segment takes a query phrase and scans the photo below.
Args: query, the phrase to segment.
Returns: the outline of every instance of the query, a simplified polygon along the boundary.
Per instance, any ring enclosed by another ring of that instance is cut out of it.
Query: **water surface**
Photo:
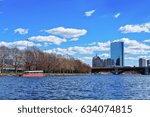
[[[150,76],[148,75],[96,75],[85,75],[81,76],[55,76],[36,78],[13,77],[0,77],[0,99],[3,100],[9,99],[18,100],[70,100],[123,100],[133,100],[137,99],[137,100],[141,99],[143,100],[150,99]]]

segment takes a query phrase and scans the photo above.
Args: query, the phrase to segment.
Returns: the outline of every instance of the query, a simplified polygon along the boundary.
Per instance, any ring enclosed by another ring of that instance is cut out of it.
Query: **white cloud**
[[[84,60],[90,60],[91,61],[93,57],[83,57]]]
[[[99,48],[95,47],[87,47],[73,46],[75,47],[70,47],[65,49],[61,48],[57,48],[50,50],[46,51],[49,52],[56,53],[65,55],[66,54],[73,55],[78,53],[79,54],[93,54],[93,52]]]
[[[131,60],[135,61],[139,59],[138,57],[132,57],[128,56],[130,57],[125,57],[125,60]]]
[[[141,49],[132,49],[127,47],[126,49],[125,47],[125,53],[128,54],[136,55],[139,54],[149,54],[150,52],[149,50]]]
[[[142,41],[148,43],[150,42],[150,39],[148,39],[146,40]]]
[[[136,40],[131,39],[127,38],[122,38],[118,40],[114,40],[114,42],[117,41],[121,41],[125,43],[125,45],[129,47],[130,45],[130,48],[135,48],[135,49],[139,48],[146,49],[150,49],[150,46],[147,45],[141,42],[139,42]]]
[[[74,55],[72,56],[79,55],[83,55],[86,57],[80,57],[81,60],[87,63],[91,63],[91,58],[94,56],[92,55],[97,53],[102,59],[110,58],[110,45],[111,41],[106,41],[108,42],[95,42],[91,45],[92,44],[85,46],[76,46],[65,48],[56,48],[49,50],[45,51],[51,53],[56,53],[66,55]],[[115,42],[121,41],[124,42],[125,48],[124,46],[125,54],[125,64],[130,66],[132,64],[137,66],[138,64],[138,58],[139,60],[140,56],[144,56],[149,57],[148,55],[150,54],[150,46],[142,42],[139,42],[139,41],[127,38],[122,38],[120,39],[112,41]]]
[[[6,42],[2,41],[1,43],[0,41],[0,46],[13,47],[17,47],[21,49],[23,49],[27,47],[28,46],[35,46],[39,47],[42,45],[40,44],[36,44],[32,42],[28,41],[22,41],[10,42]]]
[[[116,18],[118,18],[121,14],[122,13],[118,13],[113,16]]]
[[[81,60],[81,61],[91,66],[92,66],[92,58],[94,57],[87,56],[85,57],[78,58]]]
[[[90,17],[88,16],[92,16],[95,11],[96,10],[93,10],[85,12],[85,16]]]
[[[28,34],[28,29],[20,28],[18,28],[13,31],[16,33],[18,33],[22,35],[27,34]]]
[[[75,46],[67,48],[55,48],[51,50],[47,50],[47,52],[52,53],[65,54],[63,55],[67,54],[71,55],[78,54],[92,54],[96,52],[96,51],[100,51],[98,52],[103,51],[109,51],[110,47],[109,48],[110,41],[109,41],[105,43],[103,43],[99,42],[97,45],[93,46]]]
[[[59,36],[65,38],[79,38],[81,36],[85,35],[87,32],[87,30],[83,29],[77,29],[71,28],[57,27],[59,28],[55,28],[47,30],[43,30],[43,31],[53,35]]]
[[[144,24],[130,25],[121,26],[119,29],[122,33],[140,33],[141,32],[150,33],[150,23],[146,23]]]
[[[110,48],[110,46],[111,42],[109,41],[105,42],[104,43],[102,42],[98,42],[98,46],[102,49],[100,50],[105,50],[103,51],[111,49]]]
[[[106,53],[103,53],[99,55],[98,56],[103,59],[110,58],[110,54]]]
[[[55,49],[47,50],[44,52],[51,53],[55,53],[63,55],[74,55],[76,53],[72,51],[67,49],[68,48],[53,48]]]
[[[125,46],[125,53],[128,54],[134,54],[132,55],[137,54],[149,54],[150,52],[150,46],[145,44],[141,42],[136,41],[138,40],[133,40],[126,38],[121,38],[123,39],[116,40],[113,42],[120,41],[124,42]]]
[[[82,46],[76,46],[65,48],[55,48],[51,50],[46,51],[48,52],[52,52],[62,54],[67,54],[71,55],[78,54],[87,54],[89,55],[101,52],[108,52],[108,53],[105,53],[101,54],[101,57],[104,58],[109,58],[110,56],[109,57],[110,45],[111,41],[106,41],[108,42],[95,42],[94,45]],[[134,40],[126,38],[122,38],[118,40],[114,40],[113,42],[120,41],[124,42],[125,48],[124,47],[125,53],[126,54],[135,55],[139,55],[150,54],[150,46],[145,44],[146,43],[139,42],[136,40]]]
[[[75,46],[68,49],[76,53],[83,54],[94,54],[92,53],[98,49],[98,47],[97,46],[87,47]]]
[[[138,55],[134,56],[130,55],[132,56],[125,56],[125,62],[126,64],[124,65],[133,66],[139,66],[139,58],[144,58],[148,60],[149,58],[150,60],[150,56],[142,55],[144,56],[136,56]]]
[[[73,38],[69,41],[78,41],[80,39],[78,38]]]
[[[68,42],[66,41],[68,40],[64,39],[54,36],[33,36],[27,39],[31,40],[29,41],[33,41],[45,43],[46,45],[49,44],[54,44],[59,45],[63,42]]]
[[[140,56],[137,58],[144,58],[148,60],[150,60],[150,54],[149,56],[145,55],[144,56]]]

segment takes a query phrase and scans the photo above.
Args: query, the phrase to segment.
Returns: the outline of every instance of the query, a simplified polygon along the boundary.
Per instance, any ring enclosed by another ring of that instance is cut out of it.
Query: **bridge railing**
[[[129,72],[143,74],[147,75],[150,74],[150,67],[93,67],[92,69],[92,73],[100,73],[104,72],[102,73],[108,72],[116,74],[120,74],[125,72]]]

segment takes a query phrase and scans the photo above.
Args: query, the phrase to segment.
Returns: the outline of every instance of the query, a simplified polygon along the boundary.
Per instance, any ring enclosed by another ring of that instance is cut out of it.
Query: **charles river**
[[[0,99],[3,100],[9,99],[18,100],[142,100],[150,100],[150,75],[83,75],[79,76],[52,76],[37,78],[12,77],[0,77]]]

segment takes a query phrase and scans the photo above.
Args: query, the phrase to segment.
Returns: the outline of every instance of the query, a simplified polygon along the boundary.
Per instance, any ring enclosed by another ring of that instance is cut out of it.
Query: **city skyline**
[[[96,53],[103,59],[110,58],[110,43],[113,42],[120,41],[124,42],[125,65],[138,66],[139,58],[143,58],[150,59],[150,14],[147,9],[149,9],[150,2],[149,0],[137,1],[134,0],[129,3],[128,1],[106,0],[96,0],[92,1],[82,0],[60,0],[62,1],[54,0],[14,0],[0,0],[0,18],[1,22],[0,27],[0,46],[3,45],[9,47],[16,46],[21,49],[23,49],[27,46],[36,46],[42,50],[49,52],[53,52],[66,55],[67,54],[80,59],[86,63],[91,65],[92,58]]]
[[[111,42],[110,47],[111,45],[110,54],[111,57],[110,58],[106,58],[104,59],[100,58],[97,54],[92,59],[92,68],[104,68],[119,67],[129,67],[123,63],[125,62],[124,59],[125,59],[124,56],[124,42],[118,41],[113,41],[115,42]],[[138,65],[139,63],[138,67],[149,67],[150,65],[150,60],[146,58],[138,58]],[[132,66],[131,64],[130,66]],[[133,67],[135,67],[134,65]]]

